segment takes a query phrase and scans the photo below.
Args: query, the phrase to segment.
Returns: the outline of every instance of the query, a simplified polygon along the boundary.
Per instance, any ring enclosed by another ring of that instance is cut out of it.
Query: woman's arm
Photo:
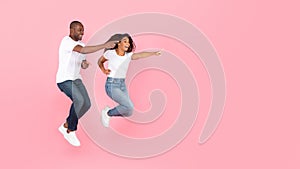
[[[104,64],[107,60],[104,56],[101,56],[98,61],[98,65],[101,70],[104,74],[109,75],[110,71],[109,69],[105,69]]]
[[[154,55],[158,56],[161,55],[161,51],[158,51],[154,52],[144,52],[134,53],[131,57],[132,60],[137,60],[137,59],[149,57]]]

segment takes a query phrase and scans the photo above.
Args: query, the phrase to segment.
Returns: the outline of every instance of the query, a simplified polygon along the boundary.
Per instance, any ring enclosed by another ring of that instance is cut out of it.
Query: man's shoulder
[[[66,36],[62,38],[61,44],[68,45],[78,45],[85,46],[85,44],[81,41],[74,41],[71,37],[67,36]]]
[[[62,38],[60,45],[60,50],[68,50],[68,51],[73,49],[74,46],[76,46],[76,42],[72,40],[69,36],[66,36]]]
[[[71,38],[68,36],[64,36],[62,39],[62,41],[73,41],[72,38]]]

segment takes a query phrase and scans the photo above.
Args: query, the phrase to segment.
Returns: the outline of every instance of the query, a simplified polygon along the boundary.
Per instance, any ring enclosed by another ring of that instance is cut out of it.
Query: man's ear
[[[70,30],[70,34],[74,34],[74,28],[71,28]]]

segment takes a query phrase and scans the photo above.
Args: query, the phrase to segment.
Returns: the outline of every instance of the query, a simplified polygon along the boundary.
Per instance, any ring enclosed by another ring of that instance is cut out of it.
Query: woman
[[[114,48],[106,49],[103,55],[98,61],[98,64],[102,72],[107,75],[107,81],[106,79],[105,89],[108,96],[113,100],[119,104],[119,105],[111,109],[107,105],[102,111],[102,122],[105,127],[109,127],[110,117],[115,116],[123,116],[127,117],[132,115],[133,108],[133,103],[129,97],[125,82],[126,75],[130,61],[155,55],[160,56],[162,51],[150,52],[144,52],[134,53],[135,45],[130,35],[128,34],[115,34],[107,41],[120,40]],[[108,60],[108,68],[106,69],[103,64]]]

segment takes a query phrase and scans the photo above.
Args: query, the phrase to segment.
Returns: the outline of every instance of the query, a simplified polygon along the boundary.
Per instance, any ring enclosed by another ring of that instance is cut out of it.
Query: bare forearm
[[[98,61],[98,65],[100,69],[104,74],[109,75],[110,71],[109,69],[105,69],[104,64],[107,60],[107,59],[102,56],[103,57],[100,57]]]
[[[80,53],[85,54],[87,54],[95,52],[105,48],[105,45],[103,44],[100,45],[90,46],[81,47],[83,48],[81,49]]]
[[[98,65],[101,71],[104,72],[105,71],[104,64],[104,63],[100,61],[100,58],[98,61]]]
[[[157,52],[138,52],[140,53],[135,53],[132,55],[132,59],[134,60],[144,58],[149,57],[153,55],[156,55]]]
[[[116,42],[119,42],[117,41],[110,41],[104,44],[102,44],[91,46],[87,46],[83,47],[80,45],[75,46],[73,50],[74,51],[84,54],[87,54],[95,52],[105,48],[112,48],[114,47]]]

